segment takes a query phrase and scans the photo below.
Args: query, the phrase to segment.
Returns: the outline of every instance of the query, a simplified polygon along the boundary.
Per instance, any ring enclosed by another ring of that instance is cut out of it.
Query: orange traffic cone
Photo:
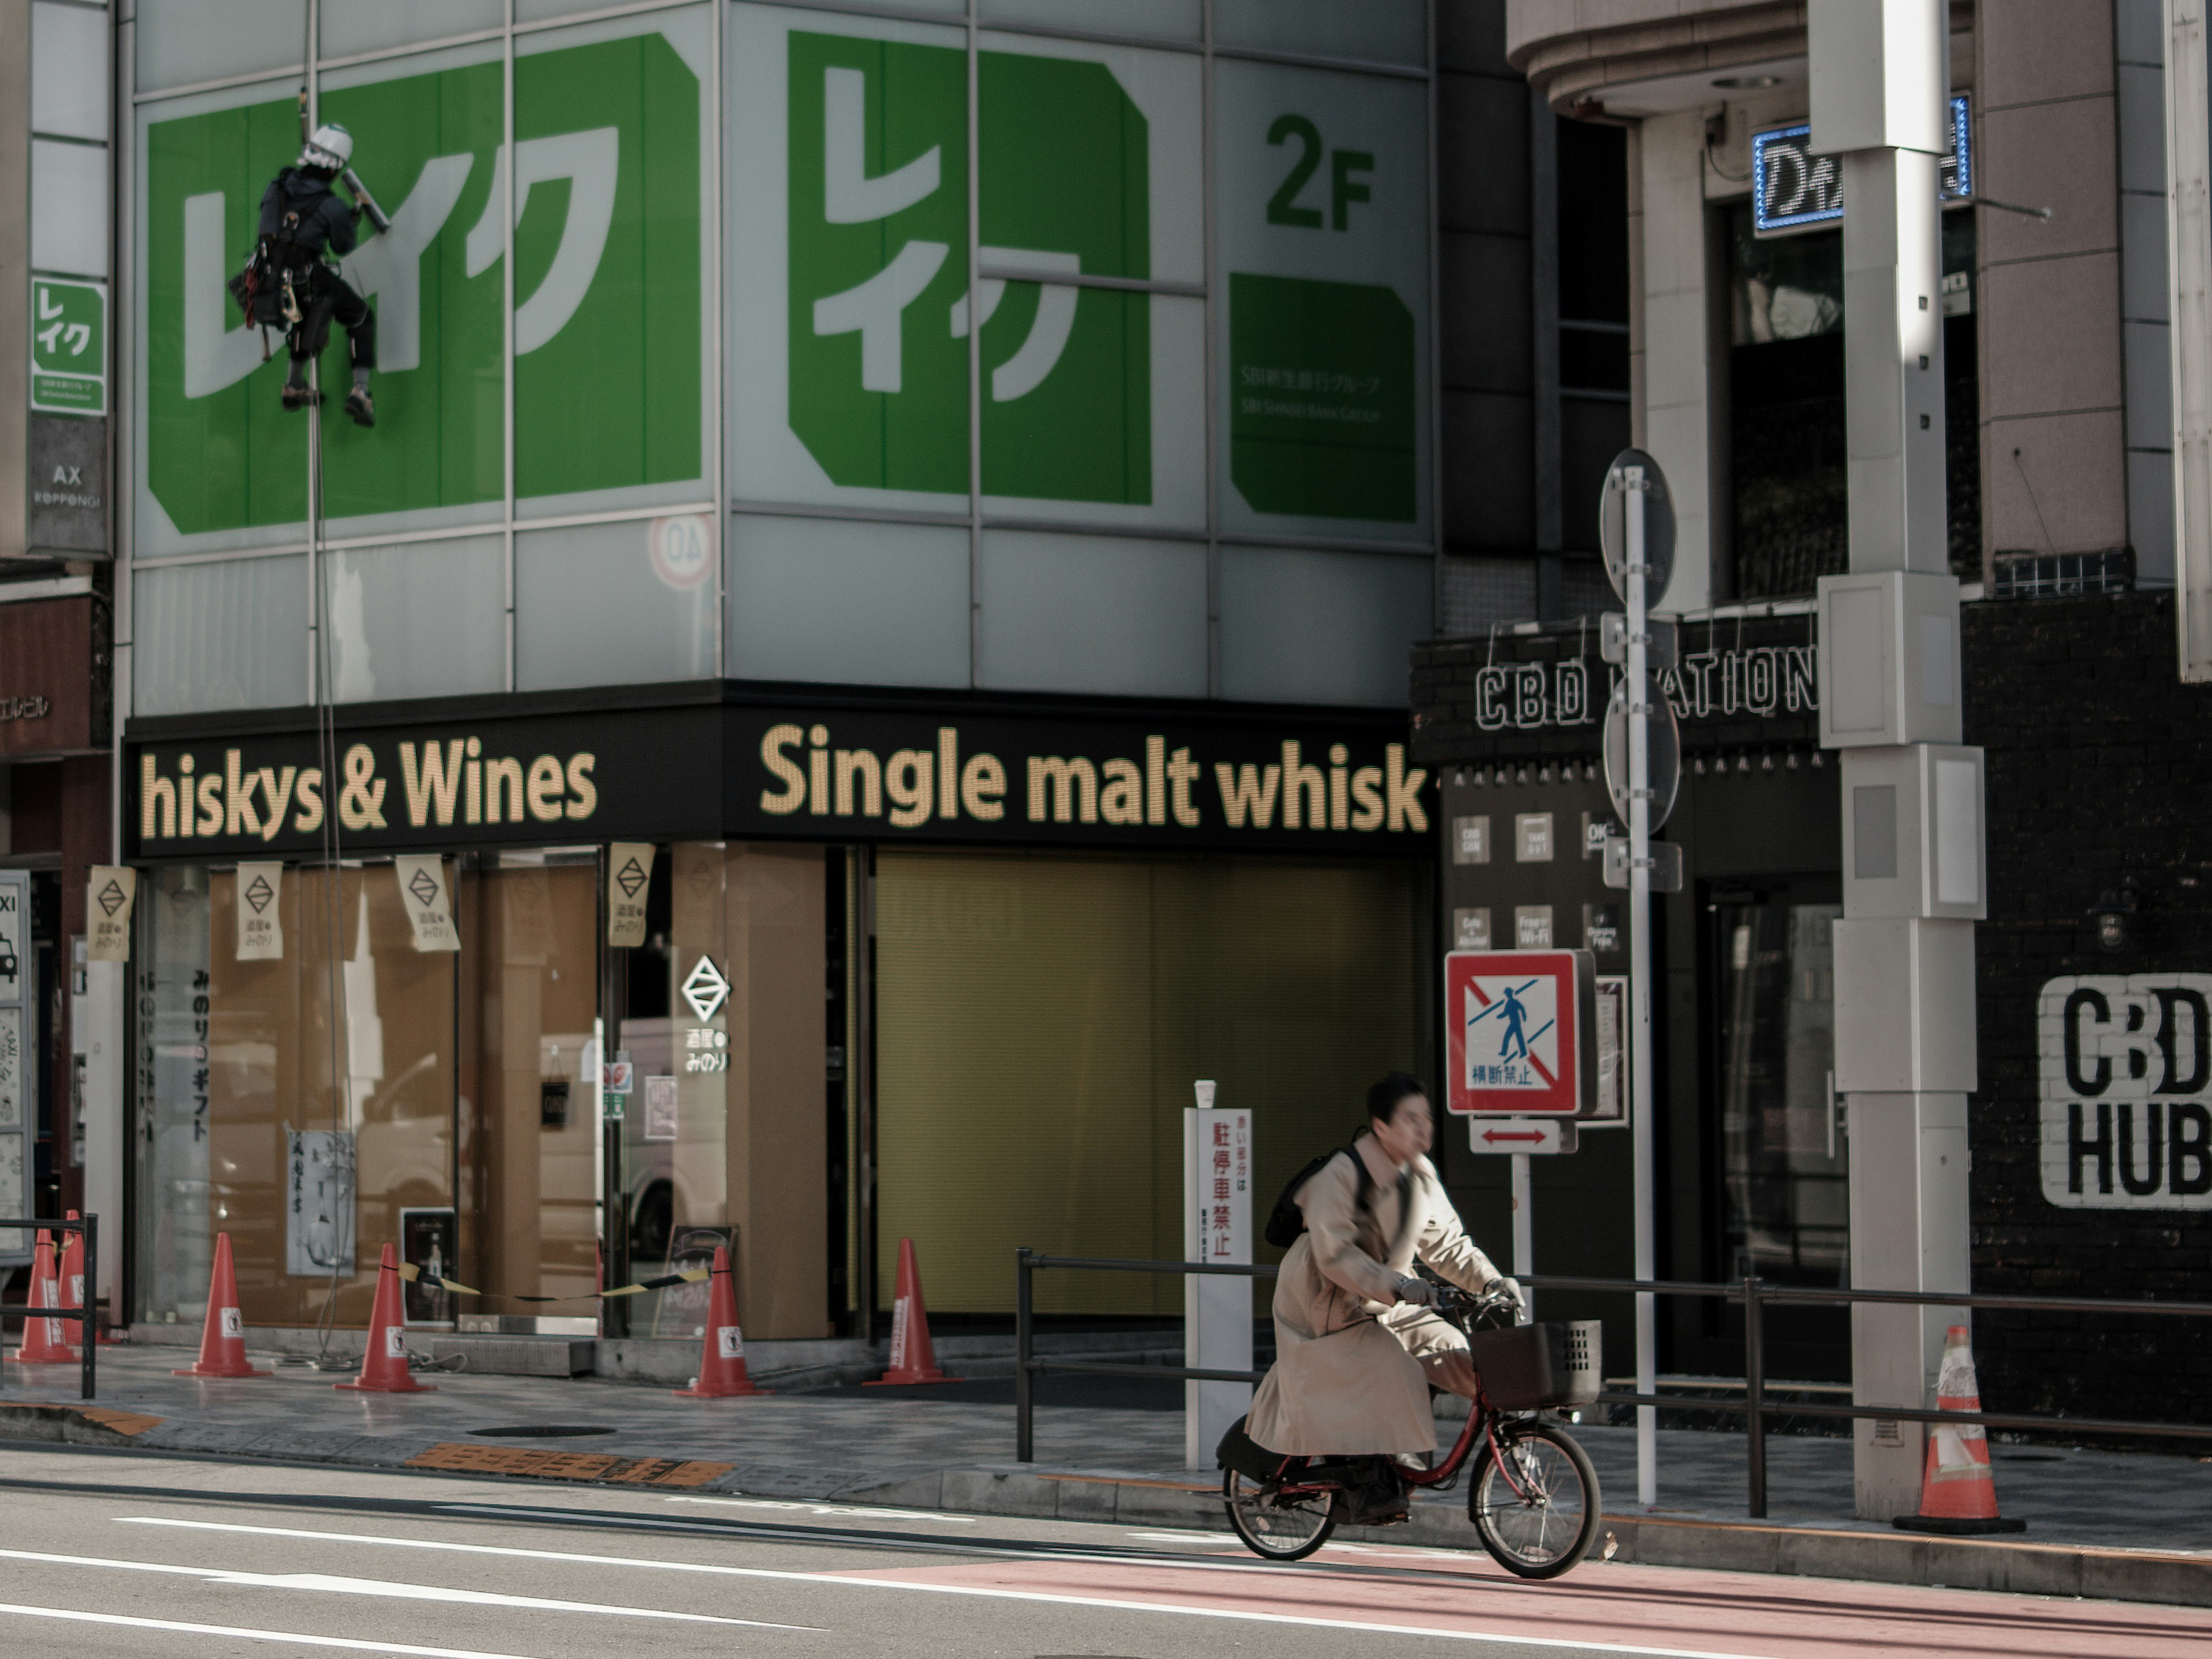
[[[1999,1516],[1984,1429],[1978,1422],[1958,1425],[1929,1425],[1923,1500],[1918,1515],[1894,1517],[1896,1528],[1929,1533],[1959,1534],[2021,1531],[2027,1522]],[[1979,1413],[1978,1389],[1966,1325],[1949,1326],[1937,1388],[1937,1410]]]
[[[173,1375],[232,1379],[269,1376],[272,1373],[252,1368],[244,1349],[242,1321],[231,1244],[227,1233],[219,1233],[216,1237],[206,1318],[198,1360],[191,1367],[173,1371]]]
[[[12,1358],[21,1364],[78,1363],[79,1357],[63,1340],[63,1322],[55,1319],[26,1317],[22,1343]],[[49,1309],[60,1305],[55,1256],[50,1231],[42,1228],[38,1233],[31,1273],[28,1307]]]
[[[388,1242],[383,1245],[363,1363],[357,1378],[332,1384],[335,1389],[352,1391],[404,1393],[436,1391],[434,1386],[417,1383],[410,1375],[404,1334],[404,1305],[395,1245]]]
[[[62,1251],[58,1274],[59,1307],[67,1312],[82,1310],[84,1291],[83,1253],[83,1234],[73,1231],[67,1235]],[[74,1352],[83,1337],[84,1327],[74,1321],[64,1323],[64,1340]],[[73,1209],[65,1212],[67,1220],[79,1220],[79,1212]]]
[[[699,1376],[690,1388],[672,1391],[678,1398],[707,1399],[757,1395],[771,1393],[751,1383],[744,1358],[742,1333],[738,1320],[727,1247],[716,1246],[709,1279],[709,1305]]]
[[[889,1368],[881,1377],[864,1386],[878,1386],[946,1382],[959,1380],[945,1376],[935,1362],[915,1254],[910,1238],[901,1238],[895,1290],[894,1315]]]

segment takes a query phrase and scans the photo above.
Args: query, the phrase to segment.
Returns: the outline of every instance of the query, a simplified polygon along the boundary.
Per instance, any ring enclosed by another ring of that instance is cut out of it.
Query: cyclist
[[[1281,1264],[1273,1304],[1278,1358],[1255,1396],[1246,1432],[1270,1453],[1316,1456],[1397,1456],[1418,1462],[1437,1448],[1430,1385],[1474,1399],[1479,1385],[1462,1333],[1431,1310],[1433,1288],[1409,1272],[1417,1257],[1448,1281],[1478,1295],[1500,1290],[1519,1305],[1522,1291],[1469,1240],[1425,1153],[1432,1142],[1433,1116],[1425,1085],[1407,1073],[1393,1071],[1368,1091],[1366,1129],[1304,1182],[1295,1196],[1307,1226]],[[1402,1488],[1378,1462],[1351,1485],[1354,1522],[1385,1521],[1403,1511]]]

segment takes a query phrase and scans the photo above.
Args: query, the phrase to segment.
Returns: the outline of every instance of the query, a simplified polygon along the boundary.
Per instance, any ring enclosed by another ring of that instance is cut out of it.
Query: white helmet
[[[296,166],[325,167],[335,173],[343,170],[349,163],[353,147],[353,138],[348,129],[337,124],[325,123],[315,130],[301,153]]]

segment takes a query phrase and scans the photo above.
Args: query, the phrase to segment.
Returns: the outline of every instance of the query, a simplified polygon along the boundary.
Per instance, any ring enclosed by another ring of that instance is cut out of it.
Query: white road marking
[[[1767,1659],[1763,1656],[1540,1637],[1516,1632],[1480,1632],[1100,1597],[870,1577],[856,1574],[807,1572],[599,1555],[380,1535],[334,1533],[160,1517],[123,1516],[117,1519],[135,1523],[346,1543],[699,1573],[818,1585],[837,1585],[1006,1600],[1453,1640],[1516,1644],[1527,1647],[1632,1656],[1634,1659]],[[527,1510],[501,1510],[482,1505],[479,1511],[517,1518],[527,1517]],[[1193,1561],[1191,1570],[1209,1565]]]
[[[671,1503],[781,1511],[804,1510],[815,1516],[853,1516],[866,1518],[915,1520],[959,1525],[975,1525],[975,1517],[908,1510],[836,1505],[820,1502],[678,1496],[667,1498],[665,1501]]]
[[[387,1598],[464,1603],[538,1610],[584,1613],[814,1632],[823,1627],[793,1626],[682,1612],[475,1591],[376,1579],[311,1573],[270,1574],[205,1566],[0,1549],[0,1559],[197,1577],[213,1584],[372,1595]]]
[[[419,1656],[422,1659],[524,1659],[520,1656],[476,1650],[338,1638],[285,1632],[0,1603],[0,1613],[36,1618],[273,1642],[392,1655]]]

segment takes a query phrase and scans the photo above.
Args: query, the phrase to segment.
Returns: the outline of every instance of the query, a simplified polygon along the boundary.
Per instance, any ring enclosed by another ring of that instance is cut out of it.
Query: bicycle
[[[1483,1385],[1455,1444],[1441,1462],[1424,1470],[1383,1459],[1408,1500],[1416,1490],[1449,1490],[1473,1456],[1468,1516],[1486,1552],[1510,1573],[1535,1581],[1559,1577],[1580,1563],[1595,1542],[1602,1516],[1598,1478],[1587,1454],[1547,1412],[1587,1403],[1600,1391],[1597,1321],[1515,1326],[1513,1304],[1503,1297],[1478,1297],[1438,1284],[1435,1310],[1468,1335]],[[1238,1468],[1224,1468],[1223,1496],[1231,1528],[1250,1550],[1267,1559],[1293,1562],[1318,1552],[1347,1515],[1349,1486],[1373,1478],[1374,1458],[1286,1456],[1264,1478]]]

